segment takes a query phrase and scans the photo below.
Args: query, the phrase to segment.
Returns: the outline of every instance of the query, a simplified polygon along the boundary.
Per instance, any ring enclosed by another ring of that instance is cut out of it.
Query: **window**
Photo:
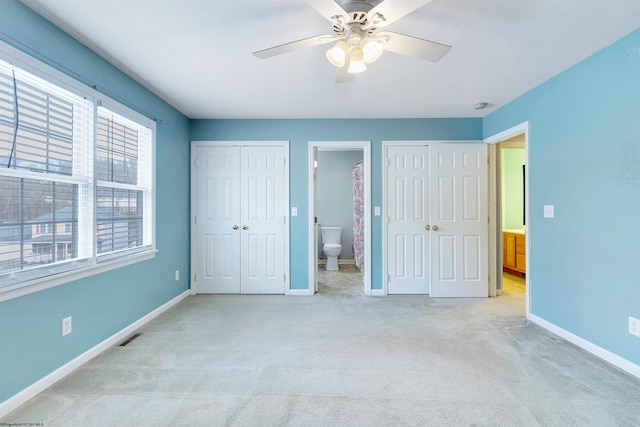
[[[153,155],[155,127],[152,121],[52,70],[29,72],[20,60],[2,54],[11,49],[0,44],[0,293],[80,272],[84,275],[90,270],[109,264],[116,267],[119,260],[129,262],[137,256],[154,253]],[[29,64],[40,70],[45,66]]]
[[[151,197],[151,171],[150,165],[152,135],[150,130],[103,107],[98,107],[96,160],[97,192],[96,198],[97,232],[97,252],[100,257],[116,251],[146,249],[152,244],[150,229],[145,230],[145,226],[150,225],[144,220],[150,216]]]

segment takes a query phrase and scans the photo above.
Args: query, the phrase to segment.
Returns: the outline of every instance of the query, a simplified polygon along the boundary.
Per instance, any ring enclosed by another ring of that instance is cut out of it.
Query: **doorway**
[[[530,307],[530,272],[529,181],[529,154],[528,145],[529,123],[525,122],[489,138],[484,141],[489,144],[490,162],[489,174],[490,184],[490,239],[491,267],[490,276],[492,277],[490,291],[491,296],[498,296],[506,294],[525,294],[525,316],[529,319]]]
[[[371,191],[370,141],[310,141],[309,146],[309,253],[309,285],[310,295],[322,290],[330,292],[339,290],[339,282],[344,281],[347,287],[359,281],[359,288],[354,292],[371,295],[370,197]],[[341,239],[342,251],[338,259],[338,271],[325,271],[328,256],[322,254],[321,226],[342,227],[342,235]],[[356,185],[351,168],[357,166],[361,180],[359,201],[360,205],[358,226],[356,226],[356,211],[354,207],[354,193]],[[318,282],[322,275],[324,283],[321,290]],[[325,165],[325,173],[323,178],[323,161]],[[350,213],[352,218],[344,217]],[[338,209],[337,202],[343,207]],[[332,168],[326,166],[329,161]]]

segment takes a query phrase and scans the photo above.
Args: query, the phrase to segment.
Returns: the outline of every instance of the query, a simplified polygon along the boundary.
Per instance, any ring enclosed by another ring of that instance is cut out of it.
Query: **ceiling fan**
[[[451,46],[390,31],[376,31],[380,28],[386,26],[430,2],[432,0],[304,0],[315,10],[332,23],[333,34],[316,36],[295,41],[258,51],[253,53],[257,58],[264,59],[299,49],[330,43],[337,42],[326,54],[328,60],[337,67],[336,83],[351,82],[355,74],[367,70],[366,64],[376,61],[384,50],[436,63],[450,50]]]

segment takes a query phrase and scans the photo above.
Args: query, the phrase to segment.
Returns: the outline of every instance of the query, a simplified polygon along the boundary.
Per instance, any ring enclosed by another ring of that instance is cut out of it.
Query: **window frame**
[[[84,222],[89,220],[94,231],[97,224],[97,189],[99,185],[96,170],[97,142],[97,119],[99,106],[107,109],[150,130],[150,155],[148,164],[150,177],[149,188],[142,194],[146,202],[150,203],[149,210],[143,213],[143,226],[150,234],[150,244],[141,249],[112,253],[107,256],[99,256],[97,252],[97,239],[95,235],[91,239],[92,243],[91,256],[88,261],[79,262],[75,267],[69,267],[68,262],[61,261],[49,265],[47,275],[33,278],[27,269],[17,272],[19,279],[15,284],[0,284],[0,302],[8,300],[39,291],[154,258],[157,251],[156,246],[156,122],[151,119],[77,80],[57,69],[5,43],[0,40],[0,59],[10,63],[17,67],[42,79],[48,83],[86,98],[93,104],[93,128],[92,143],[87,145],[91,150],[93,160],[91,174],[91,218],[83,218]],[[33,179],[41,179],[45,176],[41,173],[26,171],[13,171],[9,169],[4,175]],[[71,260],[71,264],[79,260]]]

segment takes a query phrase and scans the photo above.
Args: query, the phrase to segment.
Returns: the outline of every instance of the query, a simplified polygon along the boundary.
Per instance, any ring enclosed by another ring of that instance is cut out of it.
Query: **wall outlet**
[[[629,316],[629,324],[628,328],[630,334],[640,337],[640,319],[632,318],[634,317]]]
[[[554,205],[544,205],[543,210],[543,217],[546,218],[554,218]]]
[[[179,281],[180,273],[179,275],[179,270],[176,270],[175,273],[175,281]]]
[[[63,318],[62,321],[62,336],[66,336],[72,332],[72,318],[70,315],[69,317]]]

